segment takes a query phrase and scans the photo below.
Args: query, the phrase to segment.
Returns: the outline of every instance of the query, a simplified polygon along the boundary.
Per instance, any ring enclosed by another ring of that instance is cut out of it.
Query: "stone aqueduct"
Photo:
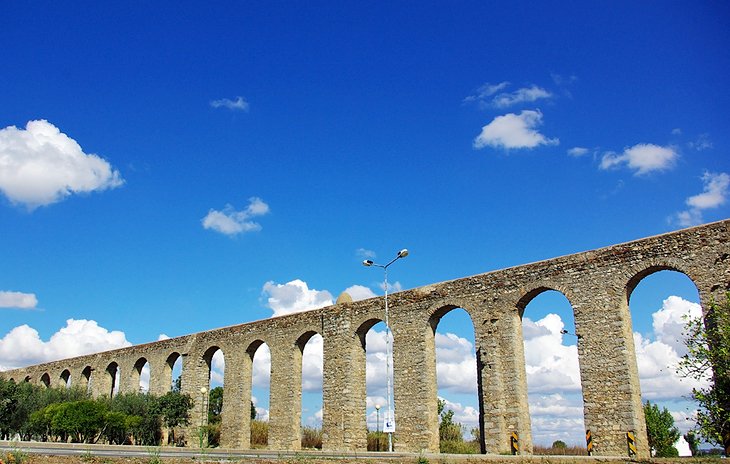
[[[730,220],[723,221],[613,246],[399,292],[389,296],[390,322],[393,335],[394,393],[397,428],[395,446],[400,451],[439,451],[434,330],[439,320],[453,308],[463,308],[470,314],[475,333],[481,437],[483,452],[497,453],[510,451],[509,433],[517,431],[522,454],[532,451],[521,321],[525,306],[539,293],[551,289],[564,293],[574,311],[584,403],[584,426],[592,431],[595,455],[618,456],[627,455],[626,432],[635,430],[639,456],[648,456],[648,451],[628,302],[631,292],[644,277],[661,270],[674,270],[684,273],[696,284],[703,308],[730,288]],[[265,342],[271,350],[269,449],[294,451],[300,447],[302,352],[307,341],[315,334],[323,336],[323,449],[355,451],[366,449],[365,333],[383,318],[383,298],[371,298],[146,344],[3,372],[5,378],[49,385],[88,385],[95,396],[112,393],[115,369],[121,368],[119,392],[138,391],[141,368],[147,361],[151,367],[150,392],[162,395],[169,390],[173,363],[179,355],[183,358],[182,389],[196,398],[201,387],[208,387],[212,357],[219,348],[225,353],[224,402],[221,442],[224,447],[248,449],[253,354]],[[191,417],[202,417],[203,405],[198,400]],[[197,437],[194,425],[187,435]]]

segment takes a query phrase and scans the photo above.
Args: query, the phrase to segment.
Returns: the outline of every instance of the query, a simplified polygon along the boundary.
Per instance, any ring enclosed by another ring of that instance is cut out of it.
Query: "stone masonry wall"
[[[639,457],[649,456],[628,303],[632,291],[643,277],[664,269],[683,272],[696,284],[703,307],[730,289],[730,220],[714,223],[609,247],[426,286],[393,294],[389,298],[390,321],[393,334],[394,397],[396,416],[396,451],[438,451],[438,418],[436,412],[436,367],[434,332],[440,318],[454,308],[465,308],[474,323],[483,452],[508,452],[510,431],[519,433],[521,452],[528,455],[532,450],[521,323],[524,308],[537,294],[554,289],[566,295],[574,311],[584,403],[585,427],[593,432],[594,455],[626,456],[626,431],[636,432]],[[362,450],[366,449],[365,392],[365,333],[383,318],[384,298],[372,298],[141,345],[2,372],[2,377],[54,386],[67,384],[87,388],[95,396],[112,394],[114,368],[120,368],[119,392],[138,391],[141,367],[148,361],[151,367],[150,392],[161,395],[170,390],[173,363],[179,356],[183,358],[182,390],[195,398],[192,421],[185,434],[189,446],[197,446],[199,425],[205,420],[205,391],[209,386],[211,356],[219,348],[225,357],[222,447],[249,448],[252,360],[256,350],[266,342],[271,352],[271,374],[269,448],[294,451],[300,447],[301,391],[301,363],[303,347],[311,336],[318,333],[324,338],[323,415],[323,441],[325,450]]]

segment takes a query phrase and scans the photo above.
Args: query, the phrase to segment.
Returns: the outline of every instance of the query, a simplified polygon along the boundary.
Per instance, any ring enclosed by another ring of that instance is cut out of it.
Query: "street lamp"
[[[380,451],[380,445],[379,447],[380,441],[380,423],[379,412],[381,407],[379,403],[375,405],[376,413],[376,451]]]
[[[390,366],[390,358],[391,354],[390,343],[389,318],[388,307],[388,285],[387,268],[399,259],[407,257],[410,252],[406,249],[401,249],[391,261],[384,265],[375,263],[371,260],[364,260],[362,264],[367,267],[381,267],[384,271],[384,284],[385,296],[384,300],[385,306],[385,319],[386,331],[385,335],[386,341],[386,377],[387,381],[386,392],[387,410],[384,417],[384,424],[383,431],[388,434],[388,444],[389,452],[393,452],[392,438],[392,434],[395,430],[395,421],[391,398],[392,380],[392,376]]]
[[[206,387],[201,387],[199,391],[200,391],[201,395],[201,418],[200,423],[199,440],[200,448],[203,448],[204,424],[204,420],[206,412],[205,403],[205,397],[208,390]]]

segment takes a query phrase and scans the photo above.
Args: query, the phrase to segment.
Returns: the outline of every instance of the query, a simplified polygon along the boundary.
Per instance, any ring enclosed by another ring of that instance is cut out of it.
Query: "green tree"
[[[221,418],[223,406],[223,387],[219,386],[210,390],[209,396],[208,411],[208,423],[213,424],[221,422]]]
[[[693,389],[692,395],[699,406],[697,417],[698,433],[708,442],[722,446],[726,456],[730,456],[730,292],[726,292],[723,302],[719,303],[712,301],[704,319],[700,318],[688,319],[685,334],[685,341],[688,351],[679,364],[678,372],[682,374],[708,384],[706,388]]]
[[[660,410],[658,406],[647,401],[644,405],[644,411],[646,423],[648,440],[649,445],[654,451],[656,457],[674,457],[678,456],[678,452],[674,445],[679,438],[680,434],[678,430],[674,425],[674,420],[667,408]]]
[[[190,420],[190,410],[193,406],[194,402],[190,395],[181,393],[178,391],[171,391],[160,397],[158,401],[155,412],[159,413],[162,418],[162,422],[168,429],[172,430],[172,442],[175,443],[174,428],[183,425],[188,425]]]
[[[250,416],[251,420],[255,420],[257,416],[256,408],[255,407],[253,401],[251,401],[250,404]]]

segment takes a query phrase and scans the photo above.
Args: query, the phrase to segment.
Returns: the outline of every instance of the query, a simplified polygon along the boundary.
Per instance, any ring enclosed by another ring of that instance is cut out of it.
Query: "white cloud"
[[[298,279],[296,279],[285,284],[277,284],[272,281],[265,283],[262,290],[262,295],[266,300],[267,305],[273,312],[273,316],[277,316],[319,308],[332,305],[334,301],[331,293],[325,290],[321,291],[314,289],[309,289],[307,283]]]
[[[360,285],[354,285],[349,287],[344,291],[352,297],[353,301],[357,301],[366,299],[378,296],[368,287]]]
[[[719,207],[727,201],[728,191],[730,187],[730,176],[726,173],[715,173],[705,172],[702,177],[704,186],[703,193],[692,196],[686,199],[686,203],[690,208],[684,211],[678,212],[673,219],[681,226],[686,227],[701,224],[703,220],[702,210]]]
[[[676,296],[671,296],[663,301],[662,308],[652,314],[653,324],[653,333],[651,338],[635,332],[634,340],[642,394],[645,399],[654,400],[673,400],[690,394],[692,388],[701,386],[691,379],[682,377],[676,373],[676,367],[681,357],[686,351],[683,341],[682,334],[684,327],[683,316],[688,315],[694,317],[701,315],[701,306]]]
[[[548,314],[537,322],[523,316],[523,329],[525,360],[525,365],[529,393],[550,392],[573,392],[581,390],[577,345],[563,345],[563,339],[564,335],[559,332],[564,329],[564,323],[557,314]]]
[[[635,175],[641,175],[656,171],[663,171],[672,168],[675,164],[679,156],[678,152],[672,147],[668,146],[662,146],[646,143],[641,143],[625,149],[621,155],[611,152],[604,154],[600,164],[601,169],[609,169],[625,165],[630,169],[634,170]]]
[[[486,106],[488,98],[506,88],[509,84],[509,82],[505,81],[498,84],[492,84],[486,83],[477,89],[477,93],[473,95],[468,96],[463,100],[465,103],[477,101],[483,106]]]
[[[210,104],[213,108],[225,108],[231,110],[244,111],[248,111],[249,107],[249,104],[243,97],[239,96],[234,100],[226,98],[211,101]]]
[[[211,229],[229,236],[233,236],[242,233],[261,230],[261,225],[251,220],[252,217],[266,215],[269,211],[269,206],[259,198],[253,197],[249,199],[249,204],[244,211],[237,211],[229,204],[221,211],[211,209],[207,215],[201,221],[205,229]]]
[[[253,361],[252,382],[254,387],[262,388],[268,390],[270,386],[271,356],[269,347],[265,343],[256,350]]]
[[[547,138],[535,129],[542,124],[542,113],[538,110],[524,110],[519,114],[511,113],[495,117],[492,122],[483,127],[481,132],[474,140],[473,145],[477,150],[488,146],[507,149],[516,148],[532,148],[542,145],[556,145],[560,143],[557,138],[551,139]]]
[[[57,202],[72,194],[85,193],[118,187],[124,183],[119,173],[106,161],[95,154],[86,154],[77,142],[63,133],[52,124],[44,120],[28,121],[25,129],[9,126],[0,130],[0,190],[11,202],[24,205],[31,209]]]
[[[579,157],[584,155],[588,153],[589,151],[587,148],[583,147],[574,147],[568,150],[568,154],[575,157]]]
[[[534,86],[522,88],[510,93],[503,93],[498,95],[493,98],[492,103],[496,108],[505,108],[522,103],[534,102],[540,99],[544,99],[551,98],[553,95],[545,89],[532,85]]]
[[[476,357],[473,343],[453,333],[442,334],[437,332],[435,340],[436,350],[438,387],[444,391],[476,395],[477,378],[476,367]]]
[[[10,291],[0,291],[0,308],[2,308],[35,309],[38,303],[36,295],[31,293],[26,293]]]
[[[132,344],[127,340],[124,333],[120,331],[110,331],[98,325],[96,321],[67,319],[66,325],[57,332],[47,341],[43,341],[36,330],[27,325],[22,325],[14,328],[0,340],[0,364],[6,368],[14,368],[42,363],[129,346]]]
[[[554,94],[536,85],[520,88],[512,92],[501,92],[509,86],[509,82],[505,81],[498,84],[492,84],[486,83],[477,89],[477,93],[464,98],[463,102],[468,103],[473,102],[477,102],[481,108],[493,107],[502,109],[523,103],[530,103],[542,99],[551,98]]]

